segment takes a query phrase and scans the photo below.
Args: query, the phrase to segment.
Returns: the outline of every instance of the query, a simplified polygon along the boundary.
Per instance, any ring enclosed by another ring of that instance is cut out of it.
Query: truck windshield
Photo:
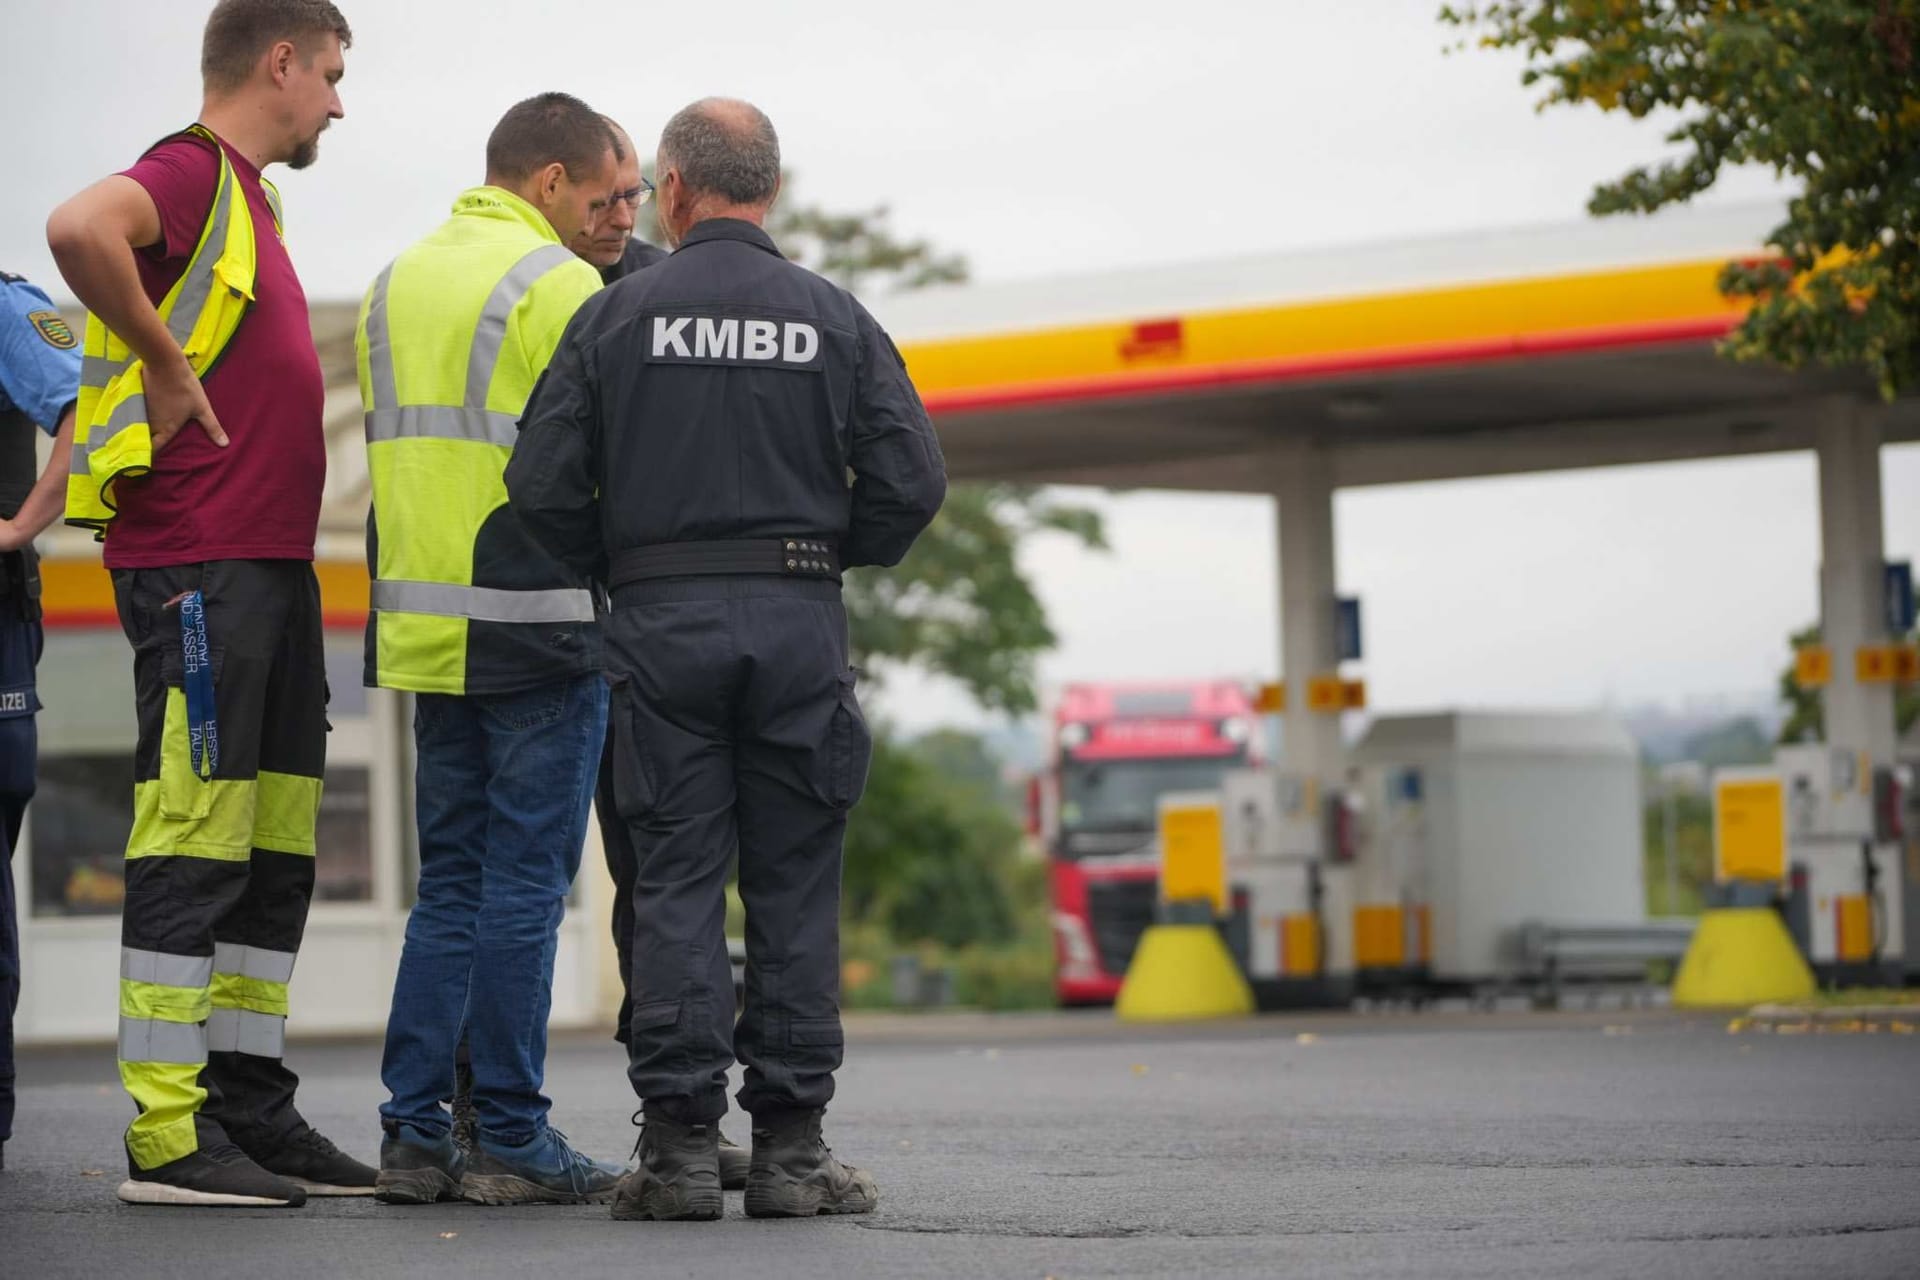
[[[1242,763],[1237,756],[1201,758],[1165,758],[1062,762],[1060,823],[1063,832],[1151,832],[1156,828],[1159,796],[1169,792],[1216,789],[1222,773]]]

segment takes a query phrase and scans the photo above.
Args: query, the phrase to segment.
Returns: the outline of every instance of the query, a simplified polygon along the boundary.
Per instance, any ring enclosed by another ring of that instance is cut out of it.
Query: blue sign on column
[[[1337,597],[1336,602],[1336,660],[1341,661],[1354,661],[1362,658],[1362,633],[1360,600],[1356,597]]]
[[[1897,637],[1903,637],[1913,630],[1916,620],[1916,603],[1911,562],[1887,562],[1884,566],[1884,583],[1887,625],[1890,632]]]

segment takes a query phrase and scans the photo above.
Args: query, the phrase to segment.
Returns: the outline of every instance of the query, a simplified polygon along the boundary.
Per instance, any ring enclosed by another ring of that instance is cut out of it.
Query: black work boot
[[[687,1125],[659,1116],[647,1115],[634,1151],[634,1162],[617,1184],[611,1215],[615,1220],[715,1220],[721,1218],[723,1207],[718,1128],[713,1125]]]
[[[451,1139],[463,1158],[471,1158],[477,1142],[478,1126],[477,1112],[473,1096],[474,1078],[470,1062],[456,1061],[455,1089],[451,1102]]]
[[[822,1110],[757,1115],[754,1120],[752,1153],[745,1194],[745,1209],[749,1217],[809,1217],[818,1214],[848,1214],[872,1212],[880,1198],[874,1177],[835,1158],[821,1137]]]
[[[751,1160],[747,1150],[728,1139],[723,1131],[718,1136],[718,1148],[721,1185],[723,1190],[736,1191],[745,1187]]]

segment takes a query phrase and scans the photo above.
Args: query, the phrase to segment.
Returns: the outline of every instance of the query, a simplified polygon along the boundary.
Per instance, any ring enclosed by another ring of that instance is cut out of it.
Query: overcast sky
[[[804,197],[838,207],[890,204],[898,228],[969,256],[978,279],[1007,279],[1579,218],[1591,185],[1661,151],[1658,128],[1584,111],[1535,115],[1513,60],[1476,51],[1451,56],[1429,0],[1354,3],[1074,0],[909,5],[879,0],[663,6],[571,0],[538,10],[497,0],[342,2],[357,37],[342,90],[348,116],[327,133],[313,170],[276,174],[288,203],[288,241],[312,298],[356,298],[386,259],[439,222],[457,191],[480,180],[483,139],[504,107],[537,90],[565,88],[620,119],[644,142],[679,105],[712,92],[748,97],[770,112]],[[1339,498],[1340,586],[1367,599],[1370,678],[1377,707],[1574,706],[1761,692],[1771,684],[1788,631],[1816,615],[1817,526],[1811,457],[1786,457],[1374,490]],[[1274,673],[1278,663],[1273,509],[1265,500],[1162,495],[1088,496],[1108,509],[1116,551],[1102,558],[1039,544],[1028,555],[1065,643],[1044,665],[1047,678]],[[0,133],[0,266],[39,278],[64,297],[43,246],[42,223],[53,204],[191,118],[198,107],[199,3],[56,5],[0,0],[9,49],[7,126]],[[1920,449],[1888,450],[1885,486],[1889,554],[1920,553]],[[890,688],[886,712],[909,726],[967,715],[954,691],[907,679]],[[1773,190],[1767,175],[1738,174],[1709,199],[1752,200]]]

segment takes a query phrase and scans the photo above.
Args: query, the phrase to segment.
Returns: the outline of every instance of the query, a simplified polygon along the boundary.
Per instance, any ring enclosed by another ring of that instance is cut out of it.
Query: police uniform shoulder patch
[[[77,344],[77,340],[71,327],[56,311],[42,310],[29,313],[27,318],[45,342],[58,349],[73,349]]]

